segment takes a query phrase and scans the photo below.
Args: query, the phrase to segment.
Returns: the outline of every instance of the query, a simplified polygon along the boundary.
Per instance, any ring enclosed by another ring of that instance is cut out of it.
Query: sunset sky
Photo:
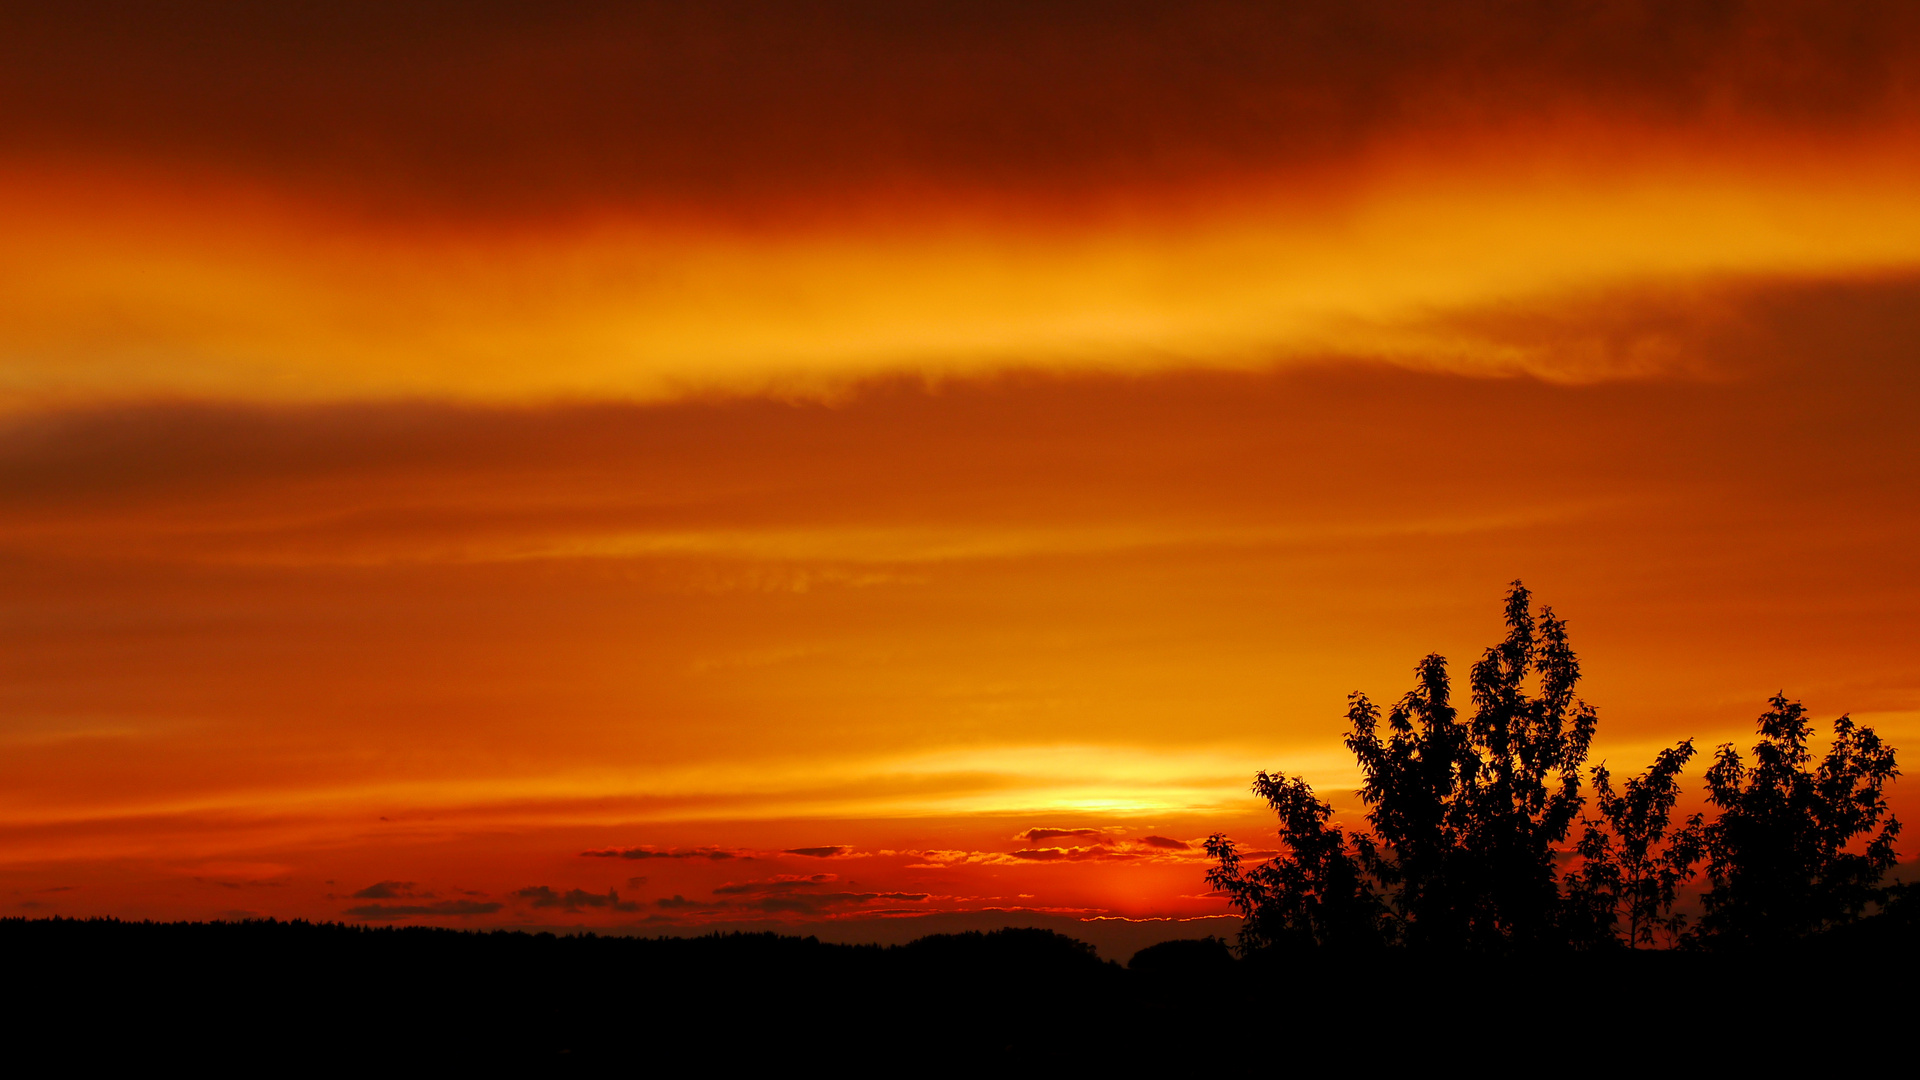
[[[1429,651],[1465,669],[1500,633],[1500,601],[1515,578],[1568,621],[1602,725],[1593,760],[1630,773],[1678,738],[1745,743],[1775,691],[1920,749],[1920,6],[1898,3],[526,3],[332,2],[0,5],[0,913],[174,918],[273,917],[675,933],[753,926],[869,941],[1014,922],[1058,927],[1106,947],[1233,930],[1202,880],[1206,834],[1267,846],[1273,823],[1247,789],[1258,768],[1304,774],[1352,821],[1357,773],[1339,743],[1349,691],[1395,700]],[[1890,789],[1901,818],[1920,819],[1920,785]]]

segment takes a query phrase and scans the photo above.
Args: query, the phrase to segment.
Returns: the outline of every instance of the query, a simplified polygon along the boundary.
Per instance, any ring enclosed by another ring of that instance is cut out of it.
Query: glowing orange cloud
[[[879,373],[968,374],[1019,368],[1139,371],[1194,366],[1243,368],[1336,355],[1380,356],[1416,366],[1590,380],[1687,368],[1685,356],[1600,357],[1507,349],[1461,332],[1458,315],[1622,288],[1687,288],[1722,279],[1882,272],[1920,264],[1920,213],[1909,196],[1920,170],[1887,152],[1799,148],[1787,169],[1733,161],[1652,161],[1570,176],[1559,161],[1400,165],[1340,197],[1243,194],[1203,211],[1054,228],[997,218],[748,234],[609,220],[524,232],[372,233],[297,207],[237,209],[226,195],[149,203],[131,191],[97,190],[55,175],[0,191],[10,302],[0,336],[11,358],[5,388],[14,404],[172,397],[291,401],[414,396],[476,400],[650,399],[717,390],[824,392]]]

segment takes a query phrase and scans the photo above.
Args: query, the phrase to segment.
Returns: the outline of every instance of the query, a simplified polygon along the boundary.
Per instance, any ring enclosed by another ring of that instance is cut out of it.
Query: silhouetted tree
[[[1254,791],[1263,796],[1281,820],[1280,838],[1286,855],[1243,871],[1234,842],[1216,834],[1208,839],[1206,849],[1217,865],[1206,873],[1209,884],[1226,895],[1243,917],[1240,941],[1243,949],[1316,946],[1355,947],[1381,943],[1383,906],[1368,882],[1343,829],[1328,824],[1332,809],[1314,796],[1309,785],[1301,778],[1270,775],[1262,771],[1255,780]]]
[[[1702,832],[1712,887],[1701,897],[1705,910],[1699,929],[1704,940],[1724,948],[1773,943],[1822,931],[1858,917],[1868,904],[1886,899],[1881,881],[1896,859],[1893,844],[1901,825],[1889,811],[1882,787],[1898,775],[1894,753],[1870,728],[1856,726],[1847,715],[1834,721],[1831,746],[1815,770],[1807,743],[1810,728],[1803,705],[1777,694],[1758,722],[1760,736],[1750,769],[1730,744],[1721,745],[1706,776],[1710,801],[1721,813]],[[1862,851],[1847,850],[1861,837],[1869,838]]]
[[[1625,920],[1625,944],[1632,948],[1655,943],[1657,931],[1671,946],[1684,930],[1686,915],[1674,911],[1679,887],[1694,875],[1694,867],[1703,854],[1703,818],[1693,814],[1685,827],[1668,836],[1671,814],[1679,794],[1678,775],[1695,753],[1691,739],[1662,751],[1646,773],[1628,779],[1617,794],[1604,764],[1593,769],[1593,784],[1600,817],[1586,820],[1584,834],[1576,849],[1582,864],[1566,876],[1563,919],[1572,942],[1588,946],[1619,944],[1620,921]]]
[[[1556,846],[1565,841],[1583,804],[1580,773],[1596,727],[1596,713],[1574,693],[1581,672],[1563,623],[1547,607],[1534,616],[1528,589],[1514,581],[1506,601],[1507,638],[1487,651],[1471,670],[1473,714],[1464,721],[1456,714],[1445,658],[1430,654],[1416,667],[1416,687],[1386,714],[1383,734],[1379,709],[1362,693],[1350,697],[1348,745],[1360,763],[1369,830],[1350,834],[1329,823],[1332,811],[1301,778],[1260,774],[1253,787],[1280,816],[1282,854],[1258,867],[1244,869],[1235,844],[1219,835],[1206,846],[1217,862],[1207,877],[1245,916],[1242,946],[1255,949],[1285,942],[1325,944],[1393,942],[1425,947],[1506,951],[1558,944],[1600,925],[1611,936],[1614,918],[1599,919],[1590,894],[1571,906],[1561,894]],[[1665,832],[1671,802],[1652,797],[1671,779],[1658,764],[1645,781],[1648,803],[1639,819],[1621,807],[1619,820],[1654,841]],[[1641,875],[1661,880],[1643,852],[1620,866],[1621,880],[1642,893]],[[1648,900],[1627,906],[1632,927],[1664,910],[1657,885]],[[1676,770],[1691,750],[1670,750]],[[1640,841],[1629,836],[1619,847],[1639,851]]]

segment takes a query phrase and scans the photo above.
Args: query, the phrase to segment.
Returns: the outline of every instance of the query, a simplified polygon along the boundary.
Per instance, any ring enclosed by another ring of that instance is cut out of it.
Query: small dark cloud
[[[415,892],[415,883],[398,881],[382,881],[352,893],[351,897],[359,899],[382,899],[403,898],[432,895]]]
[[[1142,858],[1140,854],[1115,851],[1106,845],[1074,848],[1059,848],[1055,847],[1017,850],[1011,853],[1012,858],[1026,861],[1041,862],[1064,861],[1115,861]]]
[[[826,846],[786,849],[781,853],[786,854],[825,859],[843,856],[848,854],[853,850],[850,846]]]
[[[730,902],[725,900],[709,901],[690,900],[679,894],[669,897],[665,897],[654,900],[652,906],[663,911],[696,913],[719,911],[730,907]],[[648,916],[648,920],[677,919],[678,915],[664,915],[656,913]]]
[[[739,857],[738,853],[724,849],[706,847],[690,849],[676,849],[660,850],[649,847],[591,849],[580,853],[582,857],[609,858],[619,858],[635,860],[650,859],[705,859],[713,861],[729,860]]]
[[[1188,850],[1191,846],[1185,842],[1170,838],[1154,835],[1150,835],[1139,839],[1139,843],[1153,847],[1174,850]]]
[[[1053,839],[1073,837],[1091,838],[1101,836],[1099,830],[1088,828],[1065,829],[1057,828],[1032,828],[1015,838],[1035,843]]]
[[[25,909],[37,909],[45,906],[42,902],[33,900],[21,901],[18,907]]]
[[[830,891],[838,882],[836,875],[818,874],[805,877],[794,875],[756,881],[729,883],[714,890],[717,895],[741,897],[739,908],[774,914],[807,914],[859,908],[877,901],[896,903],[918,903],[926,901],[930,894],[918,892],[876,892]],[[674,903],[656,900],[656,906],[667,907],[692,906],[676,897]]]
[[[418,916],[467,916],[491,914],[500,910],[504,906],[497,902],[479,902],[467,900],[448,900],[429,904],[403,905],[370,904],[346,909],[346,914],[353,917],[370,920],[404,918]]]
[[[644,886],[648,883],[649,878],[645,876],[634,876],[626,879],[626,883],[629,888],[639,888]]]
[[[745,903],[744,907],[770,913],[818,913],[834,909],[857,908],[877,900],[900,902],[923,902],[930,896],[926,893],[876,892],[835,892],[831,893],[787,893],[761,896]]]
[[[629,912],[639,910],[639,903],[620,900],[617,891],[611,889],[604,896],[576,888],[560,894],[545,885],[524,888],[512,894],[516,898],[529,901],[534,908],[549,908],[556,907],[569,911],[577,911],[588,908],[607,908],[618,911]]]
[[[811,897],[783,895],[761,897],[745,906],[769,913],[809,913],[819,910],[822,905],[818,899]]]
[[[836,875],[817,874],[809,877],[782,876],[764,880],[735,883],[730,882],[713,890],[716,895],[750,895],[788,893],[816,888],[836,880]]]

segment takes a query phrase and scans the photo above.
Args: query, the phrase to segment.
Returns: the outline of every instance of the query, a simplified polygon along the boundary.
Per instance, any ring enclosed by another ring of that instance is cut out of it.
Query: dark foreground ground
[[[1454,957],[1301,955],[1236,960],[1217,942],[1172,943],[1139,953],[1128,967],[1100,961],[1084,943],[1039,929],[933,936],[900,947],[848,946],[770,934],[658,939],[356,927],[295,922],[187,923],[0,919],[5,1048],[11,1062],[167,1061],[272,1073],[324,1065],[381,1073],[423,1066],[571,1068],[728,1074],[816,1065],[934,1074],[994,1066],[1143,1070],[1195,1076],[1457,1071],[1722,1075],[1735,1061],[1907,1075],[1920,1006],[1912,926],[1876,919],[1792,950],[1738,956],[1674,953],[1550,956],[1495,962]]]

